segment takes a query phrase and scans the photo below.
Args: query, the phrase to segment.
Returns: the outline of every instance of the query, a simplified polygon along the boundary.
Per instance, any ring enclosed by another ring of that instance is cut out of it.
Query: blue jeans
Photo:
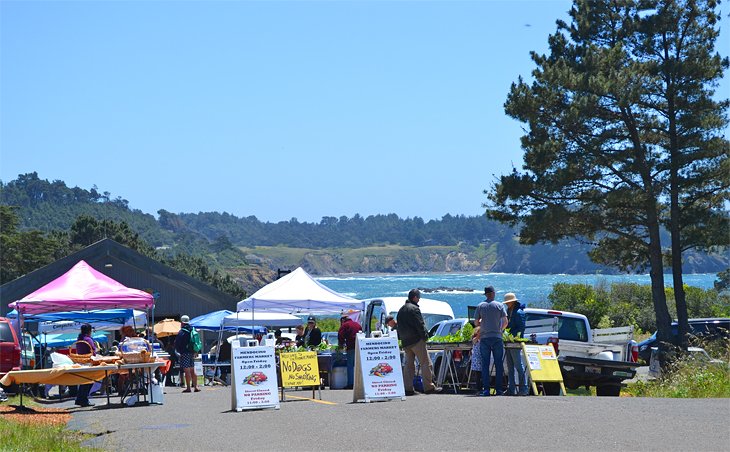
[[[517,383],[519,386],[519,394],[528,394],[527,378],[523,359],[521,349],[507,349],[508,381],[508,393],[511,395],[518,394],[515,382],[515,370],[518,378]]]
[[[488,394],[490,389],[490,365],[491,355],[494,355],[495,365],[495,390],[497,394],[503,393],[504,355],[504,345],[501,337],[488,337],[481,339],[479,344],[482,361],[482,374],[483,390]]]
[[[354,384],[354,376],[355,354],[356,350],[346,350],[347,362],[347,387],[352,388]]]

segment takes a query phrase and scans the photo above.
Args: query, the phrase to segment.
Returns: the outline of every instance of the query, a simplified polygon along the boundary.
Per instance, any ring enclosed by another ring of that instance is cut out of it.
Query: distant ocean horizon
[[[585,274],[581,275],[555,274],[538,275],[532,274],[488,273],[410,273],[408,274],[352,274],[315,278],[322,284],[342,294],[358,299],[381,297],[406,297],[409,290],[413,288],[424,288],[428,289],[449,288],[458,290],[441,290],[422,294],[422,297],[445,301],[451,305],[456,317],[466,317],[467,307],[475,305],[482,301],[484,286],[493,285],[499,302],[506,292],[513,292],[524,303],[531,307],[550,308],[548,297],[555,283],[586,284],[593,285],[602,284],[625,283],[650,284],[649,274],[626,275]],[[684,274],[684,284],[705,289],[712,288],[718,276],[713,273]],[[672,287],[672,276],[668,273],[665,277],[665,286]]]

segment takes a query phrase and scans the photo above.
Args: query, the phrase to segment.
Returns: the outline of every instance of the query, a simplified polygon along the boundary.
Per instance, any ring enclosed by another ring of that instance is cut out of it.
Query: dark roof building
[[[217,289],[109,239],[103,239],[75,253],[0,286],[0,316],[9,312],[8,304],[20,299],[31,293],[67,272],[73,266],[81,260],[85,261],[95,269],[128,287],[148,291],[156,296],[154,315],[156,319],[165,318],[177,318],[184,314],[192,317],[224,309],[235,311],[238,299]]]

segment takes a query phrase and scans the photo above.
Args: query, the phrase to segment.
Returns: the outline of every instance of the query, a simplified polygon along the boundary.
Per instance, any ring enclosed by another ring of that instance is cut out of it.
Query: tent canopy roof
[[[96,270],[82,259],[67,272],[34,292],[19,300],[8,305],[23,314],[35,314],[53,312],[108,309],[113,308],[123,308],[146,309],[154,305],[154,299],[151,294],[137,289],[128,288],[120,283]]]
[[[271,327],[293,327],[302,324],[302,320],[300,318],[290,314],[275,312],[261,312],[263,311],[247,312],[244,311],[230,314],[224,317],[221,324],[224,329],[249,328],[253,325],[257,325]]]
[[[237,311],[262,310],[272,312],[308,314],[338,314],[343,311],[352,310],[363,310],[363,302],[338,293],[315,280],[305,270],[300,267],[290,273],[260,289],[248,298],[241,301],[237,304]]]

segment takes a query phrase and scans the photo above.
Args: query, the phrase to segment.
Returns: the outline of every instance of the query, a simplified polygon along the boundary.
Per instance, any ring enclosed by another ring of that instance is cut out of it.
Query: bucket
[[[340,389],[344,388],[347,384],[347,367],[333,367],[331,374],[330,383],[330,389]]]

